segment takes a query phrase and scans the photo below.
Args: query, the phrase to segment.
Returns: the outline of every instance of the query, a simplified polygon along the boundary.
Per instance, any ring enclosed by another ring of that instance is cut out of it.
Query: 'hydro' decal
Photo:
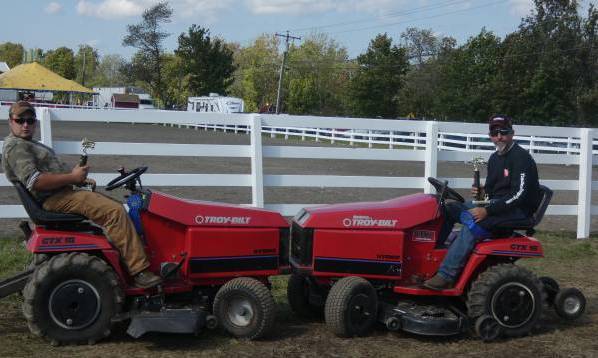
[[[348,227],[393,227],[397,225],[398,220],[394,219],[375,219],[369,216],[365,215],[355,215],[351,218],[344,218],[342,221],[343,226]]]

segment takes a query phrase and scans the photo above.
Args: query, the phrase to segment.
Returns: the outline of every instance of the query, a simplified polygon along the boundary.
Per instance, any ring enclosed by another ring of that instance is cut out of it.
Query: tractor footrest
[[[143,311],[136,314],[132,315],[130,324],[126,332],[134,338],[138,338],[148,332],[179,333],[197,333],[205,325],[207,314],[202,310],[187,308],[189,309],[164,309],[157,312],[147,311]]]
[[[383,315],[382,322],[389,322],[388,318],[395,318],[399,320],[397,328],[404,331],[421,335],[434,336],[446,336],[459,334],[465,331],[468,320],[460,314],[446,307],[420,304],[413,302],[405,301],[399,303],[393,307],[389,305]]]
[[[0,282],[0,298],[3,298],[7,296],[17,292],[22,291],[29,280],[35,269],[30,269]]]

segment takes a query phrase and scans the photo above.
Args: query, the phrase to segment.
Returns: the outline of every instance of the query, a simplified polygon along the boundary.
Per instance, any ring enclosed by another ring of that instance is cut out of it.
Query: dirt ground
[[[558,241],[547,239],[547,259],[528,264],[540,275],[551,275],[567,286],[580,287],[588,298],[588,315],[574,323],[564,323],[549,311],[531,336],[487,344],[465,335],[451,338],[424,338],[404,333],[392,333],[380,328],[367,338],[341,339],[331,334],[321,320],[302,320],[291,313],[285,298],[286,277],[274,278],[274,292],[278,303],[277,328],[270,338],[254,342],[237,340],[215,332],[204,332],[198,336],[149,334],[135,341],[119,329],[108,339],[94,346],[51,347],[48,343],[30,334],[20,311],[20,300],[15,296],[0,302],[0,357],[51,356],[119,357],[128,355],[138,357],[238,356],[338,357],[429,357],[434,355],[484,357],[598,357],[598,276],[590,274],[598,267],[598,245],[595,239],[585,243],[574,240],[576,217],[546,217],[539,229],[565,233]],[[97,141],[238,144],[249,144],[249,137],[245,135],[148,125],[71,123],[55,123],[53,127],[54,140],[79,140],[85,136]],[[264,165],[265,174],[314,174],[390,176],[423,176],[423,163],[380,161],[265,159]],[[130,167],[148,165],[152,173],[192,173],[245,174],[250,172],[249,160],[241,158],[187,158],[96,156],[91,154],[92,172],[109,172],[120,164]],[[326,203],[386,199],[415,191],[396,189],[339,188],[266,188],[265,193],[266,203]],[[195,188],[163,187],[158,190],[189,198],[237,203],[251,202],[250,188]],[[539,168],[541,179],[577,179],[578,166],[553,166],[543,165]],[[440,163],[438,176],[457,177],[471,177],[471,166],[458,163]],[[577,192],[557,190],[553,204],[576,204]],[[0,238],[17,236],[16,220],[0,220]],[[264,145],[303,145],[318,146],[327,144],[264,138]],[[18,204],[13,188],[0,188],[0,204]],[[568,256],[565,249],[571,245],[579,251],[579,255]],[[65,161],[75,164],[77,157],[69,155]],[[598,218],[594,218],[592,227],[598,230]],[[0,131],[6,133],[6,127],[2,125]]]

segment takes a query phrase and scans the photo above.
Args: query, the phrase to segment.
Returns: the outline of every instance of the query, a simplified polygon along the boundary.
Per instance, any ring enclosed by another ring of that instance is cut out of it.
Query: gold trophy
[[[474,157],[470,163],[472,163],[474,171],[473,176],[473,186],[478,189],[477,194],[472,202],[475,205],[483,206],[489,204],[488,195],[483,196],[482,193],[480,179],[480,169],[486,164],[485,160],[481,157]]]
[[[87,152],[95,148],[95,142],[88,139],[88,138],[84,137],[81,142],[81,150],[83,153],[80,158],[79,165],[80,166],[86,166],[88,157]]]
[[[83,154],[80,156],[79,165],[81,167],[86,165],[88,157],[87,152],[95,148],[95,142],[90,140],[86,137],[82,139],[81,144],[81,150]],[[84,183],[79,185],[80,188],[84,190],[93,191],[95,187],[91,184],[87,182]]]

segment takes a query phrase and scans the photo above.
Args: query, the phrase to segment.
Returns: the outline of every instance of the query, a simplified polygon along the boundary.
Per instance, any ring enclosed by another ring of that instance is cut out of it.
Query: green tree
[[[111,54],[102,56],[97,67],[97,68],[93,82],[96,86],[105,87],[110,87],[128,85],[126,77],[123,73],[123,70],[128,62],[121,56],[116,54]]]
[[[392,45],[392,39],[386,34],[380,34],[370,42],[366,53],[359,55],[357,59],[359,67],[350,84],[350,93],[352,100],[353,115],[363,117],[396,118],[399,112],[398,103],[398,94],[409,66],[406,49]]]
[[[164,89],[163,60],[164,56],[163,41],[171,34],[161,31],[161,24],[170,22],[173,12],[172,8],[165,2],[161,2],[143,12],[141,23],[127,26],[127,33],[122,42],[124,46],[138,48],[132,64],[133,70],[128,72],[138,77],[135,78],[145,83],[154,97],[163,104],[168,101],[164,95]]]
[[[71,80],[75,79],[76,74],[74,58],[74,52],[69,48],[65,47],[61,47],[54,50],[51,50],[46,53],[44,57],[44,64],[47,68],[65,78]]]
[[[186,108],[188,97],[193,95],[189,91],[189,81],[190,75],[186,72],[183,59],[178,56],[171,54],[166,54],[163,59],[164,67],[165,89],[165,97],[169,101],[164,104],[168,108],[174,107],[181,108]]]
[[[22,45],[18,43],[7,42],[0,44],[0,61],[6,62],[10,68],[12,68],[22,63],[22,61],[24,54],[24,49]]]
[[[84,86],[92,86],[95,84],[94,80],[96,76],[97,66],[98,68],[99,56],[97,50],[92,47],[88,45],[81,45],[76,55],[75,54],[74,64],[76,71],[76,81]]]
[[[346,92],[348,85],[348,79],[347,66],[350,66],[346,49],[324,34],[313,34],[303,41],[300,46],[292,46],[289,52],[288,61],[288,74],[285,78],[288,82],[288,95],[284,96],[286,105],[286,112],[293,114],[334,115],[344,115],[347,111],[346,98]]]
[[[229,86],[232,84],[233,80],[232,76],[235,70],[235,66],[233,62],[233,51],[227,46],[223,40],[211,37],[208,29],[203,28],[194,24],[189,28],[188,33],[182,33],[178,39],[178,47],[175,53],[181,60],[180,63],[189,76],[187,82],[188,88],[188,92],[195,96],[206,95],[212,92],[223,94],[227,94]]]
[[[230,94],[244,99],[245,105],[245,110],[249,112],[257,112],[262,106],[276,102],[278,75],[277,71],[280,66],[280,62],[281,58],[278,52],[279,41],[276,37],[269,35],[260,35],[250,46],[243,48],[238,48],[234,53],[234,61],[236,66],[236,70],[234,74],[234,81],[231,87]]]

